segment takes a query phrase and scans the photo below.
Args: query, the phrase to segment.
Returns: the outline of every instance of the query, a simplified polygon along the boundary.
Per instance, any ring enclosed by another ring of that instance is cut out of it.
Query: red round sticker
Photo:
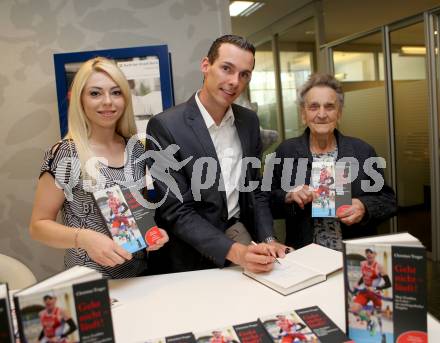
[[[155,226],[146,231],[145,240],[149,246],[154,245],[158,239],[162,238],[162,235],[157,226]]]
[[[428,341],[428,337],[426,332],[418,331],[407,331],[399,336],[396,341],[396,343],[427,343]]]
[[[349,207],[350,209],[350,205],[342,205],[338,207],[336,211],[336,214],[339,218]]]

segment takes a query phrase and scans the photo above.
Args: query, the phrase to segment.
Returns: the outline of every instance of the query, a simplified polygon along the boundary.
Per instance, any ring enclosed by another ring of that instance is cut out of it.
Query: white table
[[[157,338],[191,331],[198,332],[253,321],[262,316],[317,305],[341,328],[345,329],[343,280],[342,272],[335,273],[327,281],[287,296],[283,296],[242,274],[240,268],[216,269],[145,277],[132,279],[110,281],[110,294],[122,303],[112,310],[116,342],[142,342],[148,339]],[[429,342],[440,342],[440,323],[430,315],[428,315]]]

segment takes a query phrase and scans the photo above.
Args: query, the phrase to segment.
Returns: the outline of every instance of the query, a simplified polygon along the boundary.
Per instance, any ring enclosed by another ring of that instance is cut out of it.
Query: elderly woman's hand
[[[364,205],[359,199],[353,198],[352,201],[352,205],[347,207],[343,212],[338,215],[338,217],[342,223],[343,223],[348,226],[358,223],[362,220],[365,214],[366,210]]]
[[[303,209],[305,205],[313,201],[317,196],[313,188],[308,185],[300,185],[291,190],[286,194],[285,198],[285,202],[288,203],[293,203],[293,202],[297,203],[300,208]]]

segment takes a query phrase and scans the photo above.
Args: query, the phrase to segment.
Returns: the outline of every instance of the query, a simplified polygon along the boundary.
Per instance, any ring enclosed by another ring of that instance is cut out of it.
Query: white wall
[[[201,77],[198,68],[200,59],[205,55],[211,43],[217,37],[231,31],[227,0],[13,0],[1,0],[0,5],[0,78],[0,178],[2,195],[0,199],[0,252],[18,258],[28,265],[40,279],[62,269],[62,252],[42,245],[31,240],[28,233],[28,226],[36,184],[44,150],[56,142],[60,137],[53,62],[53,53],[162,44],[167,44],[172,55],[175,98],[177,103],[184,101],[201,85]]]

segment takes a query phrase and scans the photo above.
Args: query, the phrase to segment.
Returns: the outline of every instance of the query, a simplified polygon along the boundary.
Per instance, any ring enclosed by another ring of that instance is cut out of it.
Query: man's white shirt
[[[234,123],[235,119],[231,105],[228,109],[218,127],[213,119],[201,102],[197,91],[195,98],[197,104],[206,125],[216,151],[220,165],[221,171],[225,186],[228,211],[228,219],[234,217],[239,217],[240,211],[238,200],[239,200],[239,194],[238,185],[241,173],[242,148],[240,140]]]

